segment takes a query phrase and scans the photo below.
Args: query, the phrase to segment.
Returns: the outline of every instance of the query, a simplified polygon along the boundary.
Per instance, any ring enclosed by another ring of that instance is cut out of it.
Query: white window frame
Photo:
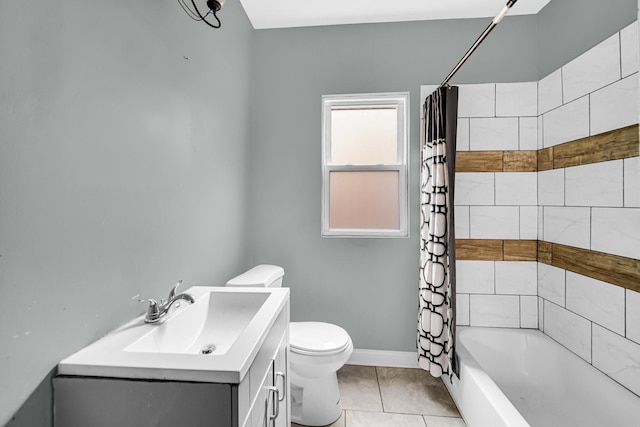
[[[322,237],[345,237],[404,238],[409,237],[409,193],[408,189],[409,165],[409,105],[410,97],[409,92],[357,94],[349,95],[328,95],[322,96],[322,217]],[[399,179],[399,229],[330,229],[329,174],[335,171],[398,171]],[[394,165],[334,165],[330,164],[331,142],[331,111],[338,109],[359,109],[364,108],[396,108],[398,116],[398,151],[397,155],[398,163]]]

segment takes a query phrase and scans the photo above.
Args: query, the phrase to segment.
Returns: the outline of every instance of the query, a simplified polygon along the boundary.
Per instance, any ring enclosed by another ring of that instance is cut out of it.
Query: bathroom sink
[[[144,323],[143,315],[65,359],[58,366],[58,374],[104,377],[209,382],[241,383],[271,327],[288,301],[288,288],[256,288],[192,287],[184,292],[191,294],[196,301],[192,304],[179,300],[165,318],[155,324]]]
[[[133,352],[204,354],[225,354],[235,342],[270,295],[263,292],[258,293],[254,292],[208,292],[196,301],[193,305],[177,311],[141,338],[123,350]],[[175,305],[188,306],[185,301],[178,301]]]

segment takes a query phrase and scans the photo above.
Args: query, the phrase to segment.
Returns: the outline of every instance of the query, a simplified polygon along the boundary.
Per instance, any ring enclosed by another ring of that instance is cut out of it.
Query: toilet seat
[[[342,328],[336,325],[320,322],[291,322],[289,327],[290,337],[290,348],[292,352],[303,355],[317,356],[338,354],[348,348],[351,343],[351,340],[347,332]]]

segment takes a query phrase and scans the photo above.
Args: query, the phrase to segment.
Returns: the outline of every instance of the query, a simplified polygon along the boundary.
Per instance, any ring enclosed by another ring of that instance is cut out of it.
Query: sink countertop
[[[207,298],[218,293],[237,294],[264,294],[269,295],[228,350],[223,354],[208,354],[173,352],[132,351],[127,348],[154,333],[165,322],[169,322],[193,307],[189,305],[177,309],[159,324],[149,324],[144,322],[144,314],[61,361],[58,365],[58,375],[101,377],[224,383],[240,383],[248,371],[273,324],[287,304],[289,297],[289,288],[235,288],[200,286],[194,286],[185,291],[195,298],[194,306],[199,302],[207,304]]]

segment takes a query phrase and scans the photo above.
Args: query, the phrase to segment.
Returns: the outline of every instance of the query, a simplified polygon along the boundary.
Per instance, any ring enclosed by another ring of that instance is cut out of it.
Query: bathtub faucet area
[[[152,299],[147,300],[149,304],[145,318],[145,323],[156,323],[166,315],[175,302],[182,300],[186,301],[191,304],[195,302],[195,300],[191,295],[186,293],[176,294],[177,289],[182,282],[180,279],[172,288],[166,301],[162,300],[158,303],[156,300]]]

